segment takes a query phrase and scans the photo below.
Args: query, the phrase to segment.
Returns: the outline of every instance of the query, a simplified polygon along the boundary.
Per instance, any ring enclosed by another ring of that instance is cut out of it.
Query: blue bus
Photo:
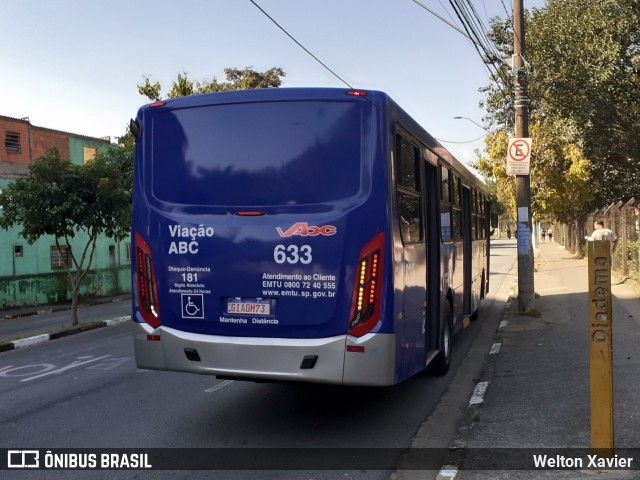
[[[143,106],[130,126],[136,138],[132,246],[134,346],[139,368],[209,374],[228,379],[378,386],[393,385],[429,367],[437,374],[445,374],[450,366],[453,336],[473,319],[489,286],[489,232],[490,202],[484,185],[382,91],[307,88],[281,88],[216,93],[172,99]]]

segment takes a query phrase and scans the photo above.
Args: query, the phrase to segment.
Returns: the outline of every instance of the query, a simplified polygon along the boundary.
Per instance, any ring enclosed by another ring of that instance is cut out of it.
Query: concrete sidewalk
[[[5,319],[13,319],[27,316],[40,315],[48,313],[71,310],[71,301],[55,304],[28,306],[0,310],[0,320]],[[123,294],[112,296],[91,298],[86,300],[80,299],[79,304],[79,308],[111,303],[131,300],[131,294]]]
[[[542,243],[536,260],[535,289],[540,296],[534,303],[538,316],[518,315],[515,300],[511,301],[479,383],[467,413],[467,422],[460,430],[447,463],[453,467],[439,474],[440,479],[524,479],[557,478],[564,479],[597,478],[616,479],[640,478],[640,471],[587,469],[591,443],[590,391],[589,374],[588,272],[586,259],[576,259],[555,243]],[[628,285],[617,283],[613,280],[613,323],[615,432],[615,448],[638,449],[630,452],[634,458],[633,468],[640,469],[640,302],[636,291]],[[521,470],[502,470],[506,468],[530,468],[535,454],[560,455],[567,457],[585,457],[583,467]]]
[[[0,352],[31,345],[97,328],[119,324],[130,320],[131,316],[131,294],[81,300],[78,312],[80,325],[73,327],[71,317],[71,302],[54,305],[32,306],[0,311]]]

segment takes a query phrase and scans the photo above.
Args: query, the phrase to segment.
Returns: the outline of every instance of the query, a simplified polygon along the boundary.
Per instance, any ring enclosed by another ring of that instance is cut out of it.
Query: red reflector
[[[352,345],[347,345],[346,350],[348,352],[360,353],[364,353],[365,352],[365,348],[364,346]]]
[[[365,91],[357,90],[348,90],[346,93],[347,95],[359,97],[363,96],[367,96],[369,94]]]
[[[148,341],[161,341],[161,336],[159,335],[148,335],[147,338]]]
[[[263,212],[243,211],[241,212],[236,212],[236,215],[239,216],[261,216],[266,214]]]
[[[166,105],[166,102],[162,101],[158,101],[160,102],[155,102],[149,105],[149,108],[154,108],[161,107]]]

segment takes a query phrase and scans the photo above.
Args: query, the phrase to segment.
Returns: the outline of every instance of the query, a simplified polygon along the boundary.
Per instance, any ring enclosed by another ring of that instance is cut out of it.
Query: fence
[[[568,225],[560,224],[555,224],[556,241],[565,246],[566,250],[575,254],[584,254],[585,241],[584,237],[590,235],[593,230],[593,225],[596,220],[603,220],[606,228],[612,230],[618,236],[618,242],[613,257],[613,271],[619,277],[635,280],[640,283],[640,202],[632,199],[626,203],[620,202],[589,214],[585,218]]]

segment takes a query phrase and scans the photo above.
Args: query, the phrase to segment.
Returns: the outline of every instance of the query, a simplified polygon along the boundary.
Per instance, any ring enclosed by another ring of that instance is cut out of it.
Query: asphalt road
[[[453,367],[446,377],[420,375],[390,388],[352,388],[310,385],[261,384],[236,381],[220,381],[214,377],[168,372],[141,371],[135,367],[130,323],[88,332],[0,354],[0,448],[235,448],[406,448],[415,444],[416,435],[428,436],[433,432],[431,446],[446,447],[453,439],[459,414],[474,387],[473,380],[488,352],[504,306],[503,297],[511,282],[509,272],[515,260],[515,242],[498,241],[493,249],[491,285],[492,291],[481,307],[478,320],[455,338]],[[117,479],[132,478],[176,479],[221,478],[350,479],[357,478],[376,479],[391,478],[392,471],[269,471],[201,471],[9,471],[1,476],[8,479],[47,478]]]

